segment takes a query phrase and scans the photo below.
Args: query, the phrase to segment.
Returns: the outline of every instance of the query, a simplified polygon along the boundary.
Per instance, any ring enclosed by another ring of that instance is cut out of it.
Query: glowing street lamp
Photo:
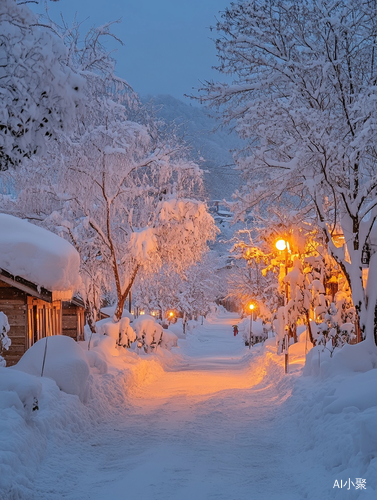
[[[285,276],[287,276],[288,270],[288,257],[289,245],[288,241],[287,241],[283,239],[279,239],[275,244],[276,248],[280,251],[284,251],[285,253]],[[285,304],[283,305],[286,305],[288,301],[288,284],[286,281],[285,286]]]
[[[278,250],[283,251],[287,248],[287,242],[283,239],[279,239],[276,243],[275,245]]]
[[[251,302],[247,305],[247,309],[250,315],[250,319],[249,334],[249,349],[251,349],[251,342],[252,332],[253,318],[253,314],[256,307],[255,303]]]
[[[168,310],[166,315],[168,320],[171,321],[173,320],[175,316],[175,312],[172,310],[169,311]]]
[[[280,251],[285,251],[285,277],[288,273],[288,253],[290,250],[288,241],[283,239],[279,239],[275,244],[276,248]],[[289,350],[289,336],[287,332],[284,337],[283,346],[283,352],[285,356],[285,373],[288,373],[288,365],[289,361],[288,356]],[[284,305],[287,305],[288,301],[288,283],[286,280],[285,285],[285,298]]]

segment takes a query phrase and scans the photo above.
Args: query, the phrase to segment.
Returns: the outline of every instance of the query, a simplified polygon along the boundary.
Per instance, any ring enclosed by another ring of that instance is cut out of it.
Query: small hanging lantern
[[[365,265],[369,265],[370,261],[371,254],[369,245],[370,244],[366,243],[365,244],[362,251],[361,259],[361,263]]]

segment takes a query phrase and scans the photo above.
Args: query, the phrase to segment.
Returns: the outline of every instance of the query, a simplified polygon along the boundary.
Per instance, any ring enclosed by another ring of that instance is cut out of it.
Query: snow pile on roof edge
[[[32,224],[24,220],[5,214],[0,214],[0,267],[15,276],[19,276],[54,293],[54,299],[70,300],[74,291],[78,288],[80,282],[79,273],[80,258],[78,253],[69,242],[47,230]]]

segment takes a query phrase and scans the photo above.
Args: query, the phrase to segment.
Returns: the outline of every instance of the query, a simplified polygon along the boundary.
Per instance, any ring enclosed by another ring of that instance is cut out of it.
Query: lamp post
[[[283,239],[279,239],[276,243],[276,248],[280,251],[284,251],[285,257],[285,276],[287,276],[288,272],[288,257],[289,245],[288,241],[287,241]],[[288,299],[288,284],[286,281],[285,286],[285,301],[284,305],[287,305]]]
[[[288,273],[288,257],[289,245],[288,241],[283,239],[279,239],[275,244],[276,248],[280,251],[284,251],[285,255],[285,278]],[[285,373],[288,373],[289,357],[289,337],[288,332],[284,335],[283,345],[283,349],[282,351],[285,356],[284,363],[284,367]],[[286,306],[288,302],[288,284],[286,280],[285,285],[285,290],[284,305]]]
[[[253,317],[253,313],[255,308],[255,304],[254,303],[250,303],[248,306],[248,309],[250,313],[250,317],[249,332],[249,349],[251,349],[251,339],[252,333]]]

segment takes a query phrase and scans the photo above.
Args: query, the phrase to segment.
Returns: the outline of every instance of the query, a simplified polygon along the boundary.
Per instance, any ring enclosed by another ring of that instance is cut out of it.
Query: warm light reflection
[[[157,404],[164,404],[169,398],[182,398],[182,396],[208,398],[215,393],[226,390],[241,389],[249,389],[255,386],[262,381],[265,375],[265,371],[257,363],[254,367],[246,366],[242,369],[232,369],[209,370],[196,369],[180,371],[168,372],[164,372],[163,369],[156,371],[155,377],[144,377],[142,382],[137,386],[137,390],[130,389],[129,394],[136,397],[139,404],[146,406],[153,406]],[[156,384],[156,376],[161,383]]]
[[[285,250],[287,246],[287,242],[283,239],[281,239],[277,241],[275,245],[277,249],[281,251]]]
[[[143,310],[142,309],[139,313],[139,315],[145,315],[145,311]]]

